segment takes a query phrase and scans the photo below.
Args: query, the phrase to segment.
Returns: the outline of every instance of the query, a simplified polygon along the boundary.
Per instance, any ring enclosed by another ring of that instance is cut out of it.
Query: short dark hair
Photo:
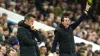
[[[25,15],[24,20],[27,20],[25,19],[29,20],[31,16],[32,17],[35,18],[37,17],[31,13]]]
[[[65,21],[64,20],[64,18],[69,18],[69,17],[71,13],[70,11],[63,13],[63,15],[61,19],[61,22]]]
[[[64,20],[64,18],[70,18],[66,16],[64,16],[61,18],[61,22],[65,21]]]
[[[65,21],[64,20],[64,15],[61,19],[61,22]]]
[[[2,13],[2,16],[9,16],[5,13]]]
[[[40,49],[47,47],[45,46],[41,46]]]

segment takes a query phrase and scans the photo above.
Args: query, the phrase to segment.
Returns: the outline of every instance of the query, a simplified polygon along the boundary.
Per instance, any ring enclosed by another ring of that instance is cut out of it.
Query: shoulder
[[[18,29],[26,29],[26,28],[22,26],[18,26]]]
[[[63,31],[62,30],[60,27],[57,27],[54,32],[54,33],[57,32],[59,33]]]
[[[60,30],[58,26],[55,30],[55,31],[59,31]]]
[[[23,27],[18,27],[17,35],[23,35],[27,33],[25,32],[29,32]]]
[[[25,28],[21,26],[19,26],[18,29],[18,31],[26,31],[26,28]]]
[[[75,30],[72,28],[72,24],[70,25],[69,25],[68,29],[71,30]]]
[[[61,30],[61,29],[62,28],[58,27],[54,30],[58,31]]]

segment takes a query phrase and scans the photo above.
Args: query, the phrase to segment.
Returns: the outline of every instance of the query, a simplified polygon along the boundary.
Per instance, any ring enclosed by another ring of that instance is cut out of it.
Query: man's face
[[[17,56],[17,54],[16,50],[11,50],[9,54],[7,55],[10,56]]]
[[[2,17],[4,21],[7,20],[7,16],[2,16]]]
[[[27,20],[28,25],[31,26],[33,25],[35,19],[32,17],[31,16],[29,20]]]
[[[6,52],[7,51],[5,46],[3,46],[1,47],[1,51],[4,55]]]
[[[63,27],[68,27],[70,23],[70,19],[68,18],[64,18],[64,21],[61,23],[65,26]]]
[[[46,47],[43,47],[41,50],[41,52],[45,54],[47,51]]]
[[[17,50],[19,49],[19,44],[17,44],[12,47]]]

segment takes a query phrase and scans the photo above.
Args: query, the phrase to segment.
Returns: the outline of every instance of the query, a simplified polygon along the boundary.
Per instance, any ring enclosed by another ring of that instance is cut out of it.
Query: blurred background
[[[0,0],[0,7],[9,10],[7,11],[11,11],[17,14],[24,16],[28,13],[30,13],[30,12],[37,17],[36,21],[44,24],[55,28],[59,26],[61,17],[64,15],[68,15],[69,17],[72,21],[71,23],[73,23],[77,20],[79,19],[79,18],[82,14],[85,9],[86,4],[88,1],[88,3],[91,7],[89,11],[88,10],[88,15],[84,21],[73,31],[75,32],[73,32],[76,37],[81,38],[90,42],[94,43],[98,45],[100,45],[100,5],[99,7],[100,3],[100,0]],[[20,48],[17,38],[16,33],[17,35],[17,31],[18,25],[15,23],[7,20],[8,15],[5,13],[0,13],[0,56],[17,56],[21,55],[19,53],[19,48]],[[40,46],[39,48],[41,55],[39,56],[49,56],[47,55],[51,53],[52,42],[54,37],[54,35],[53,31],[45,31],[41,29],[38,30],[41,36],[42,40],[45,44],[45,46]],[[100,51],[99,49],[94,51],[91,49],[93,48],[92,44],[85,45],[87,44],[83,42],[79,43],[76,43],[76,56],[100,56]],[[59,48],[57,48],[57,54],[59,54]]]

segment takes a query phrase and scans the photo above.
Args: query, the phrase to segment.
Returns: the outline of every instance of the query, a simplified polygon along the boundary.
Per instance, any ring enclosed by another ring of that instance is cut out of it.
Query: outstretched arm
[[[79,19],[77,21],[70,25],[73,30],[85,19],[86,15],[84,12]]]
[[[87,15],[87,11],[88,11],[90,7],[87,3],[86,9],[79,19],[74,23],[69,26],[71,26],[73,30],[84,20]]]

